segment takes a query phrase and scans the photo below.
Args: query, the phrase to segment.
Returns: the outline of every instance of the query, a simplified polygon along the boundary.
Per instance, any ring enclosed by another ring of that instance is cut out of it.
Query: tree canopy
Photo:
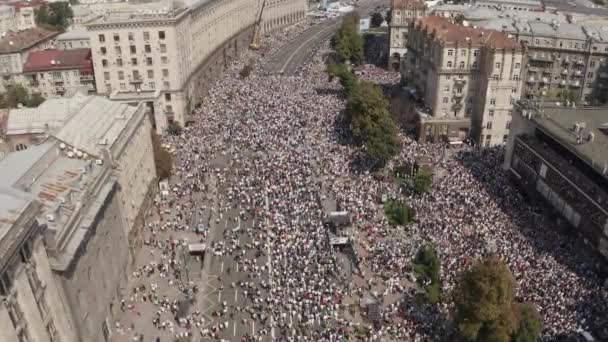
[[[358,82],[357,78],[348,68],[345,64],[341,63],[337,64],[330,64],[327,68],[327,72],[331,81],[336,77],[338,77],[343,88],[346,96],[349,97],[353,94],[352,93]]]
[[[160,139],[156,133],[152,132],[152,139],[153,151],[156,169],[158,179],[163,179],[168,178],[171,174],[172,169],[173,165],[173,158],[171,154],[162,146]]]
[[[28,107],[36,107],[46,100],[39,94],[34,94],[30,95],[24,87],[20,85],[15,85],[13,86],[8,86],[5,93],[0,94],[0,108],[17,108],[19,104]]]
[[[528,305],[521,306],[514,302],[515,281],[505,262],[496,256],[490,256],[482,259],[475,264],[472,269],[464,273],[454,292],[455,312],[455,324],[462,337],[469,341],[489,341],[494,342],[529,341],[527,338],[540,331],[540,322]]]
[[[414,189],[417,193],[422,194],[430,191],[432,184],[432,176],[430,172],[426,170],[422,169],[415,175],[414,180]]]
[[[363,39],[359,34],[357,30],[358,16],[350,14],[344,17],[341,25],[332,39],[332,46],[336,52],[341,63],[343,63],[348,61],[354,64],[361,64],[364,60],[364,43]]]
[[[70,24],[73,18],[73,12],[69,2],[61,2],[45,3],[35,10],[35,14],[36,24],[40,26],[46,26],[61,31],[65,31]]]
[[[432,304],[437,303],[440,299],[441,294],[440,271],[440,260],[434,247],[425,243],[419,249],[412,263],[413,270],[416,276],[418,285],[424,289],[427,301]]]
[[[380,27],[384,20],[384,18],[381,13],[376,12],[372,14],[370,21],[370,26],[373,27]]]

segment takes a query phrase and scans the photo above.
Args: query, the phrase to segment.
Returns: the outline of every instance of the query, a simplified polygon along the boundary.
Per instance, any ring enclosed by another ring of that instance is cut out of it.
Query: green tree
[[[331,64],[327,66],[327,71],[330,81],[332,81],[334,77],[338,77],[347,97],[351,97],[352,93],[358,82],[357,77],[347,68],[345,64],[340,63],[338,64]]]
[[[354,64],[361,64],[364,60],[364,43],[363,39],[359,34],[357,30],[358,16],[356,15],[348,15],[344,17],[341,25],[332,39],[332,46],[336,52],[341,63],[348,61]]]
[[[372,160],[379,161],[384,164],[387,161],[393,156],[398,153],[400,147],[397,133],[397,129],[391,117],[386,112],[385,116],[382,116],[377,123],[371,125],[371,126],[367,133],[365,141],[366,153],[367,157]]]
[[[430,189],[432,184],[432,176],[429,171],[423,169],[418,172],[414,178],[414,188],[417,193],[421,194],[426,193],[431,190]]]
[[[11,86],[7,86],[7,92],[0,95],[0,108],[17,108],[20,104],[27,107],[36,107],[44,102],[44,98],[39,94],[29,95],[27,91],[24,87],[19,84]]]
[[[47,26],[56,30],[65,31],[70,24],[73,18],[73,12],[69,2],[60,1],[62,2],[45,3],[34,11],[36,22],[38,26]]]
[[[167,128],[167,132],[172,135],[180,135],[182,131],[182,128],[178,122],[172,121],[174,122],[169,123],[168,127]]]
[[[454,317],[456,326],[461,335],[468,341],[509,342],[512,334],[518,326],[513,303],[515,287],[515,282],[506,264],[496,256],[491,256],[480,260],[468,271],[463,274],[454,291],[455,313]]]
[[[392,9],[389,9],[386,14],[385,21],[386,19],[387,24],[390,24],[391,23],[392,13]]]
[[[412,263],[412,267],[415,274],[419,286],[424,289],[427,301],[432,304],[436,303],[440,300],[441,294],[440,271],[440,260],[434,247],[425,243],[419,249]]]
[[[253,62],[251,61],[248,63],[247,63],[239,73],[241,79],[245,79],[246,78],[250,75],[254,68],[253,66]]]
[[[517,304],[515,308],[518,322],[518,326],[512,336],[511,341],[514,342],[535,342],[539,339],[541,331],[541,320],[540,315],[533,304],[526,303],[524,304]]]
[[[156,169],[158,179],[163,179],[168,178],[171,174],[172,169],[173,165],[173,158],[171,154],[162,146],[160,139],[157,134],[151,131],[152,139],[153,151]]]
[[[380,27],[384,20],[384,18],[381,13],[376,12],[372,14],[370,21],[370,26],[373,27]]]
[[[409,207],[405,202],[401,201],[389,201],[384,204],[384,208],[385,214],[391,225],[406,225],[414,221],[415,216],[415,212],[413,208]]]
[[[454,23],[461,25],[462,25],[465,19],[466,19],[464,15],[463,14],[459,14],[454,17]]]

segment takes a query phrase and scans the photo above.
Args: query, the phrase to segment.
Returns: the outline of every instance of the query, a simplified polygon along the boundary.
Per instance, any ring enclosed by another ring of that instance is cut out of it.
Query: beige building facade
[[[35,308],[43,304],[33,302],[37,297],[28,295],[21,283],[18,289],[23,294],[21,310],[10,314],[26,317],[27,322],[20,318],[12,329],[1,329],[0,334],[23,334],[25,324],[28,328],[28,341],[110,341],[115,333],[114,317],[120,307],[121,290],[126,283],[132,256],[129,236],[156,179],[152,147],[150,115],[144,105],[131,106],[98,96],[84,96],[67,106],[78,106],[77,112],[66,116],[65,123],[57,130],[50,129],[42,143],[8,155],[0,164],[0,190],[22,199],[23,205],[37,203],[38,207],[33,215],[42,228],[39,236],[45,240],[37,245],[47,255],[46,288],[48,292],[47,305],[55,310],[60,319],[53,318],[52,327],[44,314],[40,315],[42,323],[38,323]],[[0,210],[5,205],[9,214],[16,212],[10,201],[4,201],[0,194]],[[0,232],[14,234],[21,231],[14,224]],[[10,318],[0,324],[12,324]],[[6,341],[22,341],[10,337]],[[36,265],[45,266],[42,259]]]
[[[389,26],[389,66],[397,70],[399,70],[407,52],[407,45],[408,31],[411,23],[416,20],[425,16],[426,14],[426,6],[423,1],[413,0],[391,0],[391,18]]]
[[[248,45],[247,36],[256,19],[260,4],[253,0],[199,2],[186,7],[167,7],[161,10],[134,12],[128,9],[111,13],[87,25],[90,34],[97,89],[99,93],[108,95],[115,100],[129,102],[137,101],[146,103],[154,112],[154,124],[160,132],[171,122],[175,121],[183,125],[192,119],[187,115],[201,99],[208,86],[211,75],[215,75],[226,67],[230,57]],[[269,1],[263,15],[263,29],[270,30],[304,19],[306,4],[303,0]]]
[[[404,77],[414,98],[418,101],[415,110],[420,121],[419,134],[423,140],[442,139],[460,143],[467,138],[485,146],[492,146],[506,142],[509,131],[512,106],[521,94],[521,76],[524,60],[524,53],[522,47],[502,33],[496,31],[465,27],[448,22],[445,18],[431,16],[419,20],[411,24],[408,42],[408,54],[406,59]]]

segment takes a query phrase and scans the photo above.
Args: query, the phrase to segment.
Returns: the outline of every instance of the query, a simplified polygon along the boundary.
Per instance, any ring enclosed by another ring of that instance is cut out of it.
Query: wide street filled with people
[[[344,143],[336,119],[346,105],[338,80],[330,81],[325,71],[324,44],[294,77],[267,73],[263,67],[281,45],[306,27],[306,22],[265,39],[263,53],[248,51],[229,67],[194,114],[196,122],[175,136],[167,135],[163,142],[174,154],[175,163],[166,196],[159,196],[148,214],[129,289],[121,304],[122,316],[116,324],[120,341],[173,341],[185,335],[193,340],[264,341],[339,341],[360,336],[363,326],[372,326],[357,307],[362,298],[372,294],[384,302],[383,325],[368,331],[372,341],[434,341],[446,331],[452,302],[449,296],[458,276],[483,254],[497,253],[507,261],[518,283],[517,300],[536,303],[543,320],[543,339],[549,341],[561,334],[573,334],[578,328],[587,329],[608,313],[608,294],[591,268],[575,252],[575,243],[555,229],[555,221],[535,215],[501,169],[503,151],[499,148],[480,151],[467,147],[457,152],[441,144],[419,143],[402,131],[402,152],[385,166],[386,172],[422,156],[428,158],[438,171],[429,194],[417,195],[393,185],[391,180],[360,169],[356,161],[360,149]],[[410,262],[419,245],[430,241],[439,253],[444,298],[438,305],[410,305],[400,299],[411,294]],[[322,205],[322,197],[333,197],[352,219],[360,265],[350,277],[341,274],[330,248],[323,223],[327,214]],[[391,196],[405,199],[416,211],[416,222],[405,229],[389,225],[378,199],[378,189],[387,189]],[[361,77],[377,84],[398,84],[400,74],[365,65]],[[205,259],[185,258],[183,251],[194,242],[205,243]],[[248,61],[254,61],[253,72],[245,78],[239,74]],[[191,303],[186,313],[180,312],[181,300]],[[203,231],[192,232],[202,224]]]

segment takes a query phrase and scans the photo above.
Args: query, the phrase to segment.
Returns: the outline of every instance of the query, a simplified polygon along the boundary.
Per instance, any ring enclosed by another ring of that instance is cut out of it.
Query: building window
[[[155,89],[155,82],[149,82],[149,88],[151,89]]]
[[[135,54],[137,51],[136,46],[134,45],[130,45],[130,50],[131,54]]]
[[[493,80],[498,81],[499,80],[499,76],[500,75],[496,74],[492,76]]]
[[[106,47],[102,47],[101,46],[100,51],[102,55],[106,55],[107,51]]]
[[[471,97],[468,98],[468,103],[471,104],[473,103],[473,98]]]
[[[496,103],[496,99],[494,98],[490,100],[490,105],[495,105]]]
[[[473,54],[475,57],[478,56],[479,50],[474,50]]]
[[[169,113],[173,113],[173,109],[171,105],[167,105],[166,107],[166,111]]]
[[[120,41],[120,37],[119,34],[115,34],[114,33],[113,38],[115,42],[119,42]]]
[[[131,58],[131,63],[133,66],[137,66],[138,65],[137,58]]]
[[[130,32],[128,34],[128,40],[130,41],[134,41],[134,34]]]
[[[504,135],[503,138],[503,144],[506,144],[508,140],[508,135]]]
[[[467,54],[467,50],[461,50],[461,56],[466,56]]]
[[[500,69],[501,65],[501,64],[502,63],[498,62],[496,63],[495,64],[495,68]]]
[[[449,56],[453,56],[453,50],[452,49],[448,49],[447,54]]]
[[[515,103],[515,99],[514,98],[510,98],[509,104],[513,105]]]
[[[512,88],[512,93],[517,93],[517,88]]]
[[[450,87],[451,86],[447,85],[444,87],[444,91],[449,92],[450,91]]]
[[[450,68],[452,68],[452,61],[448,61],[447,63],[447,67]]]
[[[104,67],[108,67],[108,61],[106,59],[102,59],[102,66]]]
[[[170,82],[168,81],[163,81],[163,88],[165,89],[169,89],[170,87]]]
[[[166,44],[160,44],[160,52],[162,53],[166,53],[167,51]]]
[[[595,61],[590,61],[589,67],[590,66],[591,67],[595,67]]]
[[[145,41],[148,41],[150,39],[150,35],[149,32],[145,31],[144,33],[143,31],[143,37]]]
[[[161,63],[163,64],[167,64],[168,62],[168,57],[164,56],[162,56],[161,59]]]
[[[145,52],[147,53],[151,53],[151,46],[148,44],[147,44],[143,47],[145,48]]]
[[[163,31],[159,31],[158,34],[159,39],[164,40],[165,38],[165,32]]]
[[[118,79],[120,80],[124,80],[124,71],[118,71]]]
[[[594,74],[593,72],[589,72],[587,76],[589,78],[593,78]]]
[[[506,124],[506,129],[510,129],[511,123],[509,120]]]
[[[117,55],[121,55],[122,51],[121,52],[121,47],[119,46],[115,46],[115,52]]]
[[[154,71],[152,70],[147,70],[147,74],[148,78],[153,79],[154,77]]]
[[[167,69],[162,69],[162,76],[164,77],[168,77],[169,75],[169,70]]]
[[[489,111],[488,109],[488,114],[491,118],[492,117],[494,116],[494,110],[490,109]]]
[[[21,143],[17,144],[15,149],[17,150],[15,151],[20,151],[28,149],[26,148],[28,147],[24,144]]]
[[[460,70],[461,69],[464,69],[465,67],[465,62],[463,61],[461,61],[459,65]]]
[[[138,70],[134,70],[133,69],[132,74],[133,79],[137,80],[140,79],[140,75]]]
[[[171,93],[165,93],[165,100],[167,101],[171,101]]]
[[[519,79],[519,75],[515,74],[514,76],[513,74],[513,80],[518,80]]]
[[[120,83],[120,85],[119,85],[121,90],[125,90],[126,88],[126,84],[124,83]]]
[[[471,109],[470,107],[466,109],[466,113],[465,116],[468,117],[472,114],[472,107]]]
[[[451,79],[451,75],[447,75],[445,76],[446,80],[450,80]]]
[[[116,61],[117,66],[118,66],[122,67],[123,65],[123,60],[120,58],[119,57]]]
[[[512,112],[510,109],[508,112],[507,110],[507,115],[510,116],[512,116]]]
[[[472,64],[472,68],[475,69],[477,69],[477,62],[473,62]]]
[[[592,88],[592,84],[590,83],[586,83],[586,87],[588,88]]]
[[[109,81],[110,79],[110,72],[104,72],[104,80]]]
[[[447,97],[443,97],[442,101],[445,105],[446,104],[449,102],[449,98]]]
[[[515,63],[515,64],[514,68],[517,69],[521,68],[520,67],[520,63]]]
[[[105,35],[103,34],[99,34],[98,37],[98,39],[100,43],[104,43],[105,41]]]
[[[146,65],[151,66],[153,63],[152,57],[147,57],[146,60]]]
[[[488,121],[486,125],[486,129],[488,129],[488,130],[492,129],[492,122],[490,121]]]

